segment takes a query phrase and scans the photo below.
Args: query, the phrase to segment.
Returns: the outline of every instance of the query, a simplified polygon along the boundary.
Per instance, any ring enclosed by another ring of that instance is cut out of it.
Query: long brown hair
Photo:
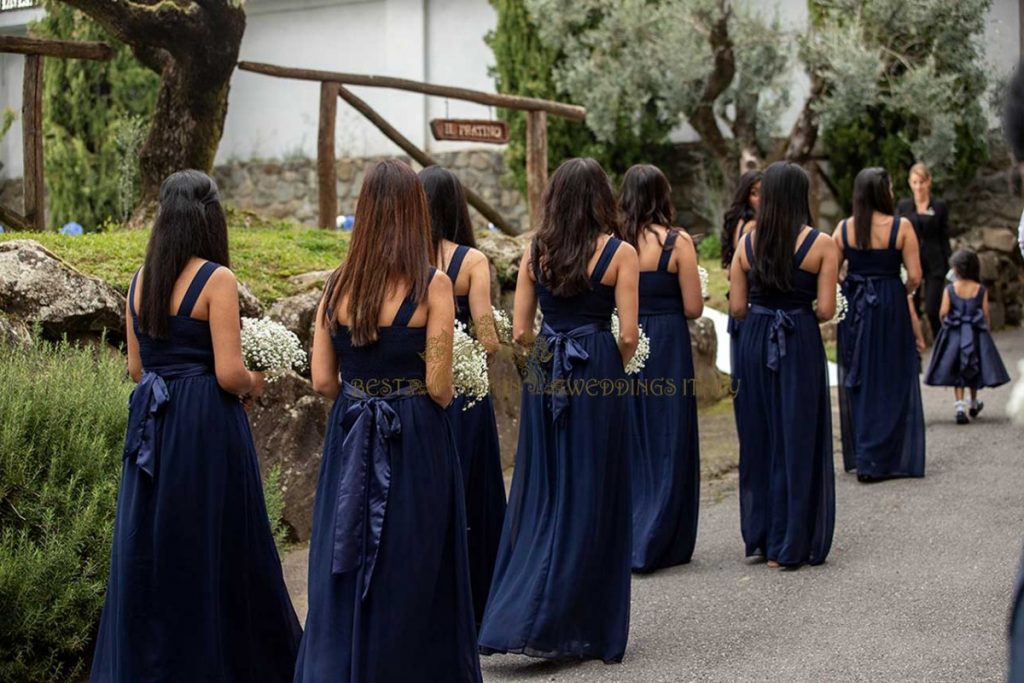
[[[452,171],[436,166],[430,166],[418,173],[427,198],[430,216],[432,243],[432,261],[438,258],[441,240],[448,240],[457,244],[476,248],[476,243],[464,188],[458,177]],[[436,266],[444,266],[438,262]]]
[[[854,182],[853,199],[853,213],[856,244],[858,248],[867,249],[871,248],[871,230],[873,213],[877,211],[890,216],[895,214],[895,206],[891,186],[891,180],[887,171],[880,167],[870,167],[861,170],[857,175]]]
[[[599,235],[618,230],[618,211],[609,180],[599,163],[591,158],[575,158],[563,162],[554,173],[544,194],[542,219],[533,241],[532,266],[534,273],[554,295],[564,297],[572,296],[591,288],[587,268]]]
[[[619,202],[622,220],[617,231],[619,237],[638,249],[641,234],[653,225],[661,225],[670,230],[675,219],[675,210],[671,197],[671,189],[668,179],[657,166],[646,164],[638,164],[631,167],[623,178]]]
[[[430,278],[430,253],[431,243],[429,217],[426,198],[420,181],[409,165],[399,160],[390,159],[379,162],[367,171],[360,193],[347,258],[330,277],[325,288],[324,322],[333,332],[337,326],[336,309],[342,298],[348,294],[349,327],[353,344],[357,346],[371,344],[378,339],[380,310],[387,295],[401,285],[411,286],[411,296],[418,305],[427,294]]]
[[[196,257],[229,267],[228,233],[225,213],[220,203],[217,185],[208,175],[196,170],[184,170],[173,173],[164,180],[160,188],[158,213],[149,239],[144,265],[144,285],[140,294],[139,323],[141,331],[154,338],[167,338],[170,326],[168,310],[175,283],[192,257]]]

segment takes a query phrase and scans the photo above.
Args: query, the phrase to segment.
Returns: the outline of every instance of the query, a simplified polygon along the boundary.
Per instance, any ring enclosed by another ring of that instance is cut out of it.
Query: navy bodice
[[[848,238],[846,220],[843,221],[840,228],[844,247],[844,256],[848,262],[848,274],[866,278],[890,277],[899,279],[902,260],[902,252],[895,248],[899,229],[899,216],[893,216],[893,223],[887,248],[880,249],[851,247]]]
[[[683,314],[683,302],[677,273],[668,272],[668,266],[678,234],[674,229],[668,233],[656,270],[641,272],[639,276],[639,315]]]
[[[610,236],[590,277],[590,288],[572,296],[564,297],[556,296],[549,291],[542,281],[540,273],[535,272],[537,295],[544,318],[544,323],[557,332],[564,332],[593,323],[608,325],[615,306],[614,286],[602,284],[601,281],[621,241],[617,238]]]
[[[425,369],[426,327],[409,327],[408,323],[418,307],[410,294],[404,299],[390,326],[379,326],[377,342],[362,346],[353,346],[349,326],[339,324],[336,331],[332,336],[332,343],[338,358],[342,381],[367,386],[370,380],[380,382],[379,393],[390,393],[388,388],[397,389],[406,384],[422,384],[425,380]],[[430,269],[433,278],[434,269]]]
[[[213,345],[208,321],[195,319],[190,317],[195,304],[204,287],[219,264],[207,261],[198,270],[180,304],[176,315],[169,317],[169,334],[167,338],[154,338],[141,331],[135,304],[135,295],[138,273],[131,280],[128,296],[133,328],[139,345],[140,356],[144,371],[160,374],[173,374],[172,369],[190,365],[196,371],[200,366],[212,373],[214,366]]]
[[[454,252],[446,270],[446,274],[452,282],[453,290],[458,277],[465,257],[471,248],[464,245],[458,245]],[[469,295],[455,295],[456,319],[469,327],[471,319],[471,314],[469,306]]]
[[[754,255],[751,236],[744,237],[744,242],[747,258],[751,268],[748,274],[749,284],[749,300],[751,305],[772,309],[810,309],[813,301],[817,298],[817,274],[799,268],[820,232],[812,228],[794,255],[792,267],[792,285],[790,290],[785,292],[773,289],[762,288],[753,269]]]

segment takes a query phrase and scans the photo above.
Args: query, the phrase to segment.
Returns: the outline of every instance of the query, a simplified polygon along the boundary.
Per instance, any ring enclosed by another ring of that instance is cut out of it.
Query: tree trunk
[[[143,225],[153,216],[162,182],[171,173],[186,168],[210,173],[222,134],[227,108],[230,79],[234,71],[246,22],[243,6],[234,0],[195,0],[189,3],[159,2],[112,2],[108,0],[61,0],[91,17],[131,48],[140,61],[161,76],[161,84],[148,135],[140,151],[140,200],[132,220],[133,225]]]

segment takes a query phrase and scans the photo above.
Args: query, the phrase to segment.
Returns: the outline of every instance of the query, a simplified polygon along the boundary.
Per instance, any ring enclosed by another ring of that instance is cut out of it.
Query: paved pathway
[[[804,681],[809,682],[869,681],[974,682],[1005,680],[1005,627],[1013,579],[1024,539],[1024,429],[1012,426],[1003,415],[1009,387],[987,392],[984,418],[964,428],[952,422],[952,391],[926,387],[924,396],[927,425],[928,455],[927,478],[862,485],[851,475],[837,473],[837,524],[832,554],[824,566],[783,573],[743,563],[735,492],[703,508],[695,560],[689,565],[634,579],[630,642],[623,664],[555,664],[514,656],[483,657],[485,681],[686,682]],[[1014,331],[998,334],[996,340],[1015,379],[1017,360],[1024,356],[1024,332]]]
[[[743,562],[738,522],[738,503],[734,489],[704,503],[695,558],[692,564],[633,579],[631,636],[624,663],[613,666],[596,662],[559,664],[517,656],[494,656],[482,658],[486,683],[514,681],[675,683],[688,681],[736,683],[751,681],[830,682],[980,682],[1005,680],[1005,629],[1012,585],[1024,538],[1024,429],[1010,425],[1003,411],[1010,387],[987,392],[984,417],[969,426],[956,426],[952,419],[952,391],[924,388],[928,449],[927,478],[861,485],[837,463],[837,524],[832,552],[826,565],[785,574]],[[300,613],[305,613],[305,550],[286,557],[286,572]],[[1018,360],[1024,357],[1024,332],[1010,331],[995,337],[1014,379]]]

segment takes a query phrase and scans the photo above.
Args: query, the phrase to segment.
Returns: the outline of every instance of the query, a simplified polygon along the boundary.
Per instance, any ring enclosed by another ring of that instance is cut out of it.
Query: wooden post
[[[317,166],[318,171],[319,217],[318,227],[323,228],[335,228],[338,213],[337,172],[335,153],[335,132],[339,84],[331,82],[322,82],[321,87],[318,140]]]
[[[528,229],[532,230],[539,227],[542,214],[542,202],[543,194],[547,184],[548,174],[547,113],[543,111],[534,110],[527,113],[527,144],[526,167],[530,225]]]
[[[27,222],[36,230],[45,230],[45,202],[43,164],[42,79],[43,57],[35,54],[26,56],[24,73],[22,114],[24,169],[23,175],[24,191],[24,212]]]

